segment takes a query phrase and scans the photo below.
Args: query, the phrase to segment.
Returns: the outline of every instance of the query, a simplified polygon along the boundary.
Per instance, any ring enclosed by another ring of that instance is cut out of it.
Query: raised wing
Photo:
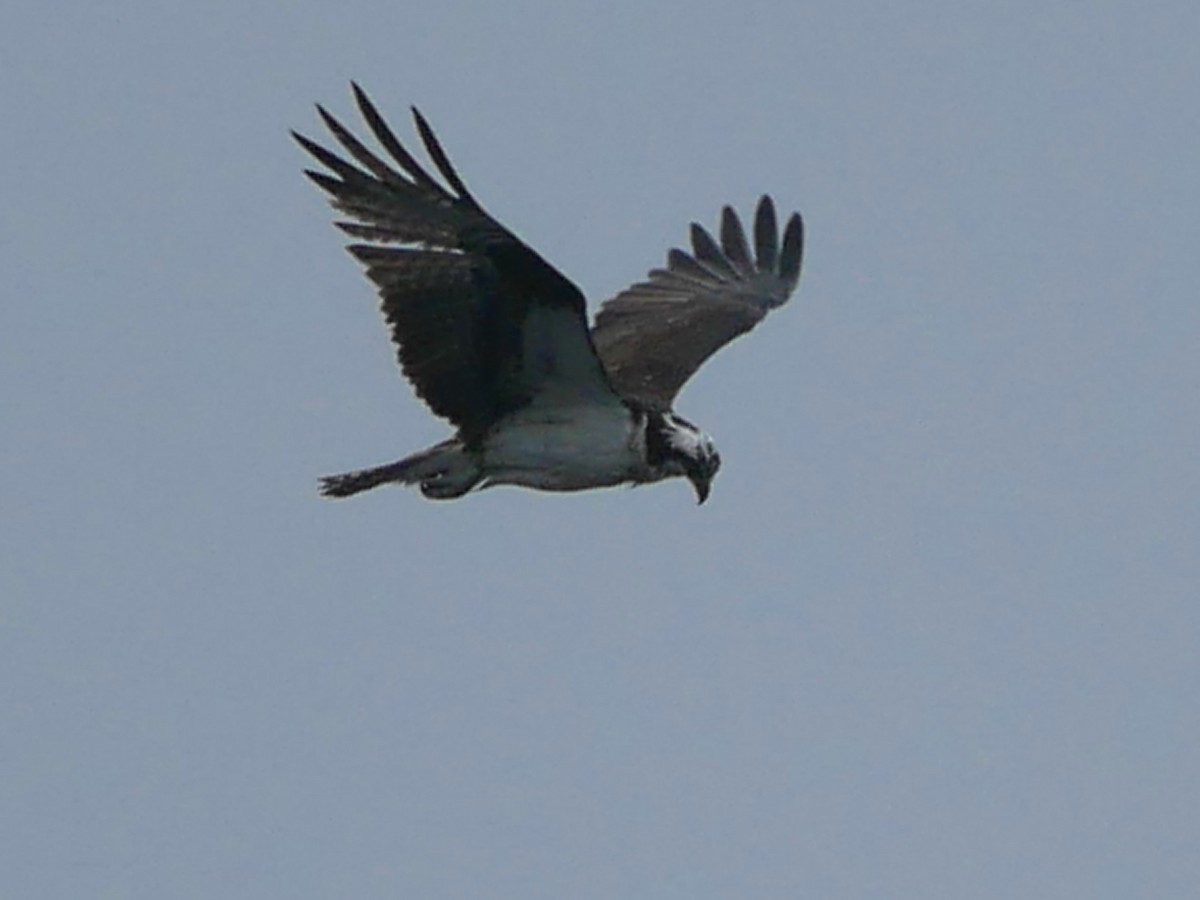
[[[624,400],[664,411],[670,408],[683,385],[708,357],[734,338],[750,330],[774,308],[786,302],[799,280],[803,246],[803,223],[798,213],[788,218],[781,245],[773,202],[768,196],[761,197],[755,214],[753,259],[739,218],[728,205],[722,211],[719,245],[701,225],[691,224],[692,255],[676,248],[669,251],[667,268],[651,270],[648,281],[635,284],[602,305],[591,335],[613,385]]]
[[[583,297],[577,287],[492,217],[474,200],[424,118],[412,108],[417,131],[445,186],[433,178],[401,144],[364,92],[354,83],[353,92],[361,114],[394,166],[367,148],[321,106],[317,107],[323,122],[353,160],[353,164],[294,131],[292,136],[331,173],[305,171],[330,196],[332,205],[349,217],[336,225],[362,242],[347,246],[377,286],[403,371],[432,411],[454,423],[470,443],[499,418],[536,400],[618,402],[590,340]]]

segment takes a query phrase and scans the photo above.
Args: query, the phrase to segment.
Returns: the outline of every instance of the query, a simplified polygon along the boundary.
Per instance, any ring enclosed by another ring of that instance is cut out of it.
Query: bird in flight
[[[753,257],[740,219],[728,205],[722,210],[719,242],[700,225],[691,224],[692,253],[671,249],[666,265],[604,303],[590,328],[584,298],[577,286],[482,208],[461,179],[424,117],[413,107],[416,130],[442,181],[438,181],[406,150],[361,88],[351,85],[362,118],[391,162],[366,146],[320,105],[318,115],[353,163],[294,131],[293,138],[328,171],[305,171],[345,219],[336,224],[356,241],[347,247],[378,288],[402,371],[431,410],[457,427],[453,437],[394,463],[322,478],[321,494],[342,498],[384,484],[418,485],[424,497],[446,501],[492,485],[514,485],[548,491],[573,491],[686,476],[703,504],[722,461],[710,436],[673,411],[673,402],[683,385],[708,357],[786,302],[799,280],[803,245],[802,219],[791,214],[780,238],[771,197],[759,199],[753,225]]]

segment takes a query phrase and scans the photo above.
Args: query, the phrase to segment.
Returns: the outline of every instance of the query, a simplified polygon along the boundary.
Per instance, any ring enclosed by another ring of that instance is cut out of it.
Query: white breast
[[[628,410],[622,405],[605,403],[539,408],[535,405],[522,410],[498,425],[486,441],[483,450],[483,467],[487,484],[512,484],[553,491],[567,491],[614,485],[625,482],[653,480],[654,476],[644,464],[644,424],[635,424]]]

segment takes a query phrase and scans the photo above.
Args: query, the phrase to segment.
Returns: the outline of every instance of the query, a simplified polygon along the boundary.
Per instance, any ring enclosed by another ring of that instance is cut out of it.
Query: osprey
[[[413,107],[416,129],[444,184],[436,180],[407,151],[357,84],[351,86],[365,122],[395,165],[385,162],[319,105],[320,118],[357,166],[294,131],[292,136],[331,173],[305,171],[348,219],[336,224],[359,242],[347,247],[378,288],[402,370],[431,410],[457,427],[455,436],[398,462],[321,479],[324,496],[344,497],[387,483],[418,485],[425,498],[455,499],[476,488],[507,484],[551,491],[571,491],[686,476],[703,504],[721,461],[710,437],[671,409],[679,389],[711,354],[755,325],[791,295],[800,275],[804,227],[798,213],[789,217],[780,243],[773,202],[763,195],[755,213],[753,258],[739,218],[728,205],[722,211],[719,244],[701,225],[691,225],[692,254],[671,249],[665,266],[603,304],[589,329],[584,297],[573,283],[483,209],[462,181],[424,117]]]

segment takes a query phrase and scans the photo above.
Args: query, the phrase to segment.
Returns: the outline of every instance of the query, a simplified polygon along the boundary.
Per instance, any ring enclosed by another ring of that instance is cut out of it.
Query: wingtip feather
[[[754,229],[755,235],[755,250],[758,270],[774,272],[778,258],[778,233],[776,216],[773,201],[769,195],[763,194],[760,198],[756,209]]]
[[[419,134],[427,152],[442,176],[461,199],[473,204],[474,199],[455,169],[432,128],[418,108],[414,104],[410,109]]]
[[[780,253],[779,274],[791,290],[799,280],[803,256],[804,233],[803,220],[799,213],[793,213],[786,224]]]
[[[746,236],[739,217],[730,204],[722,207],[721,220],[721,245],[725,255],[744,279],[753,277],[755,268],[750,256]]]

